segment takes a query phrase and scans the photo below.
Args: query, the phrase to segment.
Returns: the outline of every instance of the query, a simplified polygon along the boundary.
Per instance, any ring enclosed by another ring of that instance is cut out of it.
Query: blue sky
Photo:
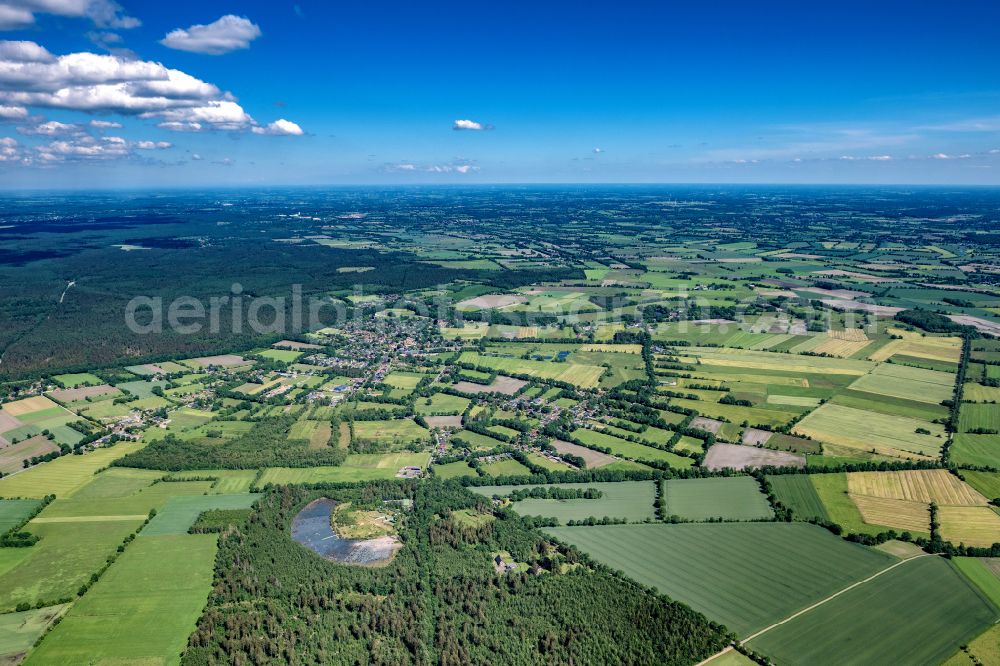
[[[102,0],[0,0],[0,86],[0,188],[379,183],[616,182],[939,183],[1000,184],[1000,4],[984,0],[948,5],[937,2],[511,2],[507,3],[270,1],[266,3]]]

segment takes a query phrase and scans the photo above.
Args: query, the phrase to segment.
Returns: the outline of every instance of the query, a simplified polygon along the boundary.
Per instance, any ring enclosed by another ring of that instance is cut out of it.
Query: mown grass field
[[[926,503],[933,501],[943,505],[982,506],[987,505],[987,499],[947,470],[938,469],[934,470],[912,470],[889,472],[855,472],[847,474],[849,493],[881,498],[907,500]]]
[[[430,460],[430,453],[418,453],[401,452],[384,454],[350,454],[342,465],[305,468],[267,468],[258,483],[262,487],[269,483],[277,485],[334,482],[362,481],[395,478],[400,469],[405,466],[416,466],[426,469]]]
[[[982,595],[947,561],[937,556],[915,558],[750,641],[747,647],[768,655],[777,664],[937,664],[949,657],[958,647],[990,625],[998,616],[997,609]]]
[[[555,518],[564,523],[570,520],[582,520],[589,517],[602,518],[618,518],[637,522],[654,518],[655,487],[652,481],[609,482],[551,484],[543,487],[553,487],[585,490],[589,488],[600,490],[604,495],[597,499],[526,499],[512,504],[514,510],[523,515],[540,516]],[[496,494],[505,496],[518,489],[544,486],[520,486],[493,486],[469,487],[471,491],[490,497]]]
[[[355,439],[404,444],[410,442],[419,441],[428,437],[429,431],[410,419],[395,419],[393,420],[367,421],[354,421],[354,435]]]
[[[850,385],[849,389],[884,395],[916,401],[937,404],[951,397],[955,381],[955,374],[894,364],[880,364],[874,368],[872,372],[859,378]]]
[[[530,470],[518,461],[511,458],[506,458],[485,464],[480,467],[486,475],[495,477],[502,476],[527,476],[531,474]]]
[[[434,475],[439,478],[444,479],[458,478],[464,476],[477,476],[476,472],[465,461],[456,461],[458,462],[449,463],[442,465],[433,465]]]
[[[596,559],[688,605],[745,637],[891,564],[891,556],[840,540],[822,528],[802,523],[744,523],[723,524],[638,525],[546,528],[546,532],[565,542],[573,544]]]
[[[996,543],[1000,542],[1000,516],[992,508],[984,506],[940,506],[938,510],[938,519],[941,525],[940,529],[942,538],[956,544],[963,543],[967,545],[981,547],[989,547]]]
[[[996,431],[1000,430],[1000,408],[992,404],[965,403],[961,406],[959,422],[959,427],[962,432],[966,432],[972,429],[980,428]]]
[[[121,442],[112,447],[98,449],[84,455],[68,455],[29,469],[23,472],[0,479],[0,497],[19,497],[42,498],[48,494],[54,494],[58,497],[69,496],[90,481],[97,470],[107,466],[113,461],[129,453],[139,450],[145,444],[138,442]]]
[[[958,465],[983,466],[987,467],[1000,468],[1000,435],[984,434],[956,433],[954,438],[950,453],[951,460]]]
[[[937,456],[944,442],[942,425],[906,417],[888,415],[827,403],[814,410],[794,427],[793,433],[860,451],[874,451],[885,456],[929,459]],[[917,434],[916,428],[928,430],[931,434]]]
[[[757,483],[752,477],[744,477],[692,479],[672,479],[665,481],[665,514],[679,516],[684,519],[697,521],[718,518],[730,520],[750,520],[770,518],[773,512],[765,496],[761,493]]]
[[[140,539],[134,541],[85,596],[81,598],[28,658],[24,664],[83,663],[136,663],[177,664],[211,590],[217,535],[160,536]]]
[[[422,399],[417,399],[415,406],[415,413],[423,415],[427,415],[439,413],[454,414],[459,414],[463,413],[470,403],[469,399],[444,393],[435,393],[430,398]]]

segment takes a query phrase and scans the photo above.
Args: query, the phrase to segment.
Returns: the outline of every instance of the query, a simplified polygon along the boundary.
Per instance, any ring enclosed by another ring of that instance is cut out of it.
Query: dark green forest
[[[724,630],[693,611],[598,566],[584,562],[576,550],[554,547],[517,515],[505,513],[478,527],[464,526],[450,518],[451,511],[464,508],[489,513],[490,503],[455,483],[375,482],[357,487],[278,487],[265,494],[245,524],[221,534],[213,592],[183,657],[184,665],[235,664],[494,664],[684,664],[697,662],[719,651],[731,638]],[[414,499],[414,507],[400,520],[399,531],[404,547],[387,567],[375,568],[336,564],[325,560],[291,540],[288,526],[297,512],[311,500],[323,496],[360,505],[377,505],[381,500]],[[528,571],[496,574],[492,554],[505,550]]]

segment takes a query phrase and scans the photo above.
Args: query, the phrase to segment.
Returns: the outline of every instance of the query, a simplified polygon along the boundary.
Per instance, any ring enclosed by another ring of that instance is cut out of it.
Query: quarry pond
[[[328,498],[318,498],[307,505],[294,517],[291,528],[292,538],[298,543],[312,550],[325,559],[344,564],[375,566],[387,564],[402,546],[395,536],[382,536],[365,540],[341,538],[332,528],[331,519],[337,502]]]

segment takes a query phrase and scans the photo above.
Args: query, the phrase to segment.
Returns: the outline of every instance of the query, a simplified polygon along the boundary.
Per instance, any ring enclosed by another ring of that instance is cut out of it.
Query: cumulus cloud
[[[96,120],[91,120],[89,124],[94,128],[103,129],[114,129],[123,127],[121,123],[112,121]]]
[[[72,161],[108,160],[126,157],[131,154],[129,143],[121,137],[104,137],[98,138],[88,135],[83,135],[67,139],[56,140],[44,145],[36,146],[37,158],[42,164],[49,164],[57,162]]]
[[[135,148],[142,150],[151,150],[168,149],[172,147],[172,143],[164,141],[139,141],[134,143]]]
[[[0,121],[7,120],[21,120],[27,118],[27,109],[20,106],[10,106],[0,105]]]
[[[208,55],[222,55],[236,50],[249,48],[250,42],[262,35],[259,27],[246,18],[233,15],[226,15],[207,25],[194,25],[186,29],[176,29],[170,32],[161,40],[161,44],[169,48]]]
[[[37,106],[97,113],[120,113],[158,121],[161,127],[176,131],[246,131],[258,128],[260,134],[298,135],[303,133],[299,125],[283,119],[262,127],[239,105],[231,94],[186,73],[155,62],[129,59],[117,55],[82,52],[56,56],[38,44],[28,41],[0,41],[0,105],[21,107]]]
[[[604,152],[604,150],[603,149],[599,147],[595,147],[593,150],[593,153],[598,154],[600,154]]]
[[[300,126],[293,122],[283,119],[279,119],[262,127],[259,126],[252,129],[253,133],[257,134],[279,136],[290,136],[288,135],[300,136],[304,133]]]
[[[17,127],[17,131],[22,134],[27,135],[55,136],[59,135],[78,134],[84,131],[82,126],[77,124],[69,124],[56,121],[48,121],[32,126]]]
[[[131,29],[140,26],[141,22],[136,18],[125,15],[121,6],[112,0],[0,0],[0,30],[12,30],[30,27],[36,23],[36,14],[42,13],[71,18],[88,18],[98,27],[105,28]]]
[[[467,119],[459,119],[454,121],[453,126],[453,130],[459,130],[482,131],[495,129],[493,125],[485,124],[475,121]]]
[[[9,137],[0,137],[0,162],[9,162],[18,161],[22,158],[18,147],[19,145],[16,139]]]

